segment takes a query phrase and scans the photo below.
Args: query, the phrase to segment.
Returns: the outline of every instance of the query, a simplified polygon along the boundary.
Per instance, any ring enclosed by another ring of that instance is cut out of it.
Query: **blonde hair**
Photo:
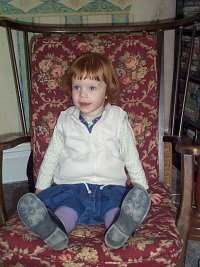
[[[106,101],[113,104],[117,104],[118,101],[119,85],[117,77],[111,62],[105,55],[97,53],[90,52],[88,53],[83,54],[76,59],[75,60],[72,64],[64,78],[64,86],[66,86],[68,95],[71,96],[72,79],[85,79],[87,78],[105,82],[107,86],[106,90],[106,94],[107,98]]]

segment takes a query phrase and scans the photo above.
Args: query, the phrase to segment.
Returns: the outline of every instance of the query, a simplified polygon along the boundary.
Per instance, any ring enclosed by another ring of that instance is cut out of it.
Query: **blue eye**
[[[74,90],[80,90],[80,86],[76,85],[73,85],[72,88]]]
[[[90,90],[92,91],[96,90],[96,87],[94,86],[90,86]]]

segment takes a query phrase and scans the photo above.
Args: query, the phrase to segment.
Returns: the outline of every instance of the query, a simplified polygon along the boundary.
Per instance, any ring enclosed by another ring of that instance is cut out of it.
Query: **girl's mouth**
[[[79,104],[81,107],[85,107],[90,105],[90,103],[83,102],[79,102]]]

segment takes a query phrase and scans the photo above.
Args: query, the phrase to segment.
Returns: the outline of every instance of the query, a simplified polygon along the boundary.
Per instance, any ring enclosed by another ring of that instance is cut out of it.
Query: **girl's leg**
[[[67,233],[71,232],[75,227],[78,219],[78,213],[73,209],[69,207],[65,206],[62,206],[57,209],[56,208],[55,214],[60,220],[63,224]]]
[[[119,212],[119,208],[117,207],[112,209],[111,209],[107,211],[104,217],[104,223],[107,230],[113,222],[113,221],[118,213]]]
[[[80,191],[78,185],[56,185],[48,188],[42,191],[36,195],[31,193],[27,193],[19,200],[18,205],[18,212],[21,219],[24,224],[43,240],[51,247],[57,250],[62,250],[68,246],[68,241],[67,232],[71,230],[75,226],[77,219],[78,215],[76,215],[75,210],[77,211],[77,214],[81,214],[83,209],[82,205],[76,196],[80,194],[75,193]],[[70,211],[70,214],[68,209],[68,214],[71,218],[68,226],[57,216],[56,216],[55,212],[58,208],[64,206],[69,206],[74,212]],[[65,224],[67,230],[65,230]]]
[[[41,239],[50,247],[56,250],[62,250],[68,247],[68,238],[63,226],[59,221],[51,210],[48,210],[44,203],[38,198],[36,194],[31,193],[27,193],[21,197],[18,203],[17,208],[19,216],[22,222],[35,234]]]
[[[106,233],[105,237],[105,241],[106,245],[114,249],[122,247],[133,233],[134,233],[138,226],[142,223],[149,211],[151,202],[150,197],[147,191],[141,186],[135,185],[127,194],[124,199],[121,206],[119,215],[117,219],[110,227]]]

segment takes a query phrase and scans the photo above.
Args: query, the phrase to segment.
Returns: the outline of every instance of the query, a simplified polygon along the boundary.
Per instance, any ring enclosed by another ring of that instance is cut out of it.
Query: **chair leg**
[[[193,161],[193,155],[181,154],[181,184],[182,182],[181,188],[182,192],[181,196],[182,196],[180,207],[180,211],[178,215],[177,226],[183,241],[183,248],[179,266],[181,267],[185,266],[185,261],[187,245],[189,230],[190,225],[191,221],[192,208],[192,204],[193,182],[193,176],[194,172]]]
[[[3,160],[3,152],[4,151],[0,150],[0,225],[1,225],[5,224],[6,218],[5,204],[4,202],[3,187],[2,176]]]
[[[35,191],[35,183],[33,173],[33,152],[31,151],[28,161],[27,168],[27,174],[28,180],[29,192],[30,192],[34,193]]]

